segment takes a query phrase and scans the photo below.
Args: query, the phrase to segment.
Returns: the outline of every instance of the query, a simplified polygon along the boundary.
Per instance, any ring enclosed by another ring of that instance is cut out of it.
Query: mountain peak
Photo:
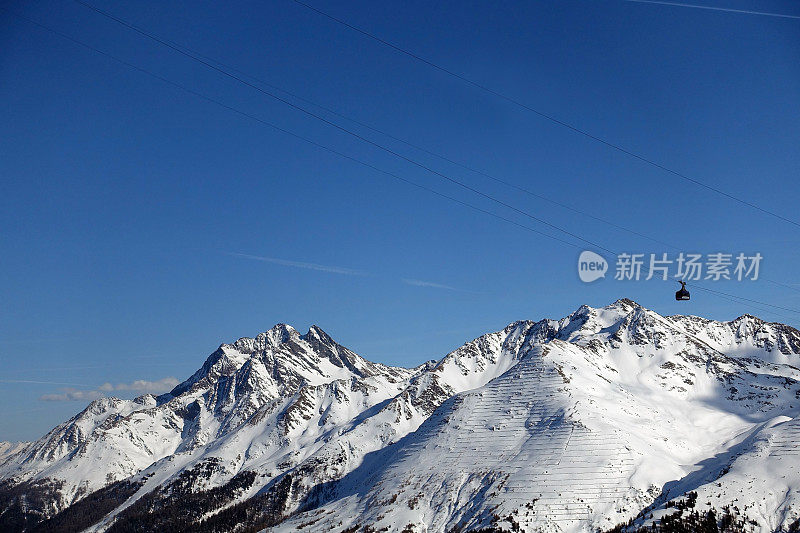
[[[311,325],[306,335],[302,336],[303,340],[309,341],[312,339],[317,339],[325,344],[335,344],[335,342],[326,332],[316,325]]]
[[[231,347],[243,354],[250,354],[264,350],[268,347],[276,347],[285,343],[292,338],[299,336],[298,332],[291,326],[283,323],[278,323],[267,331],[260,333],[255,338],[247,337],[241,337],[231,344],[224,344],[220,347]]]
[[[277,346],[286,342],[293,337],[298,336],[298,332],[290,325],[282,323],[278,323],[267,331],[259,335],[259,338],[263,337],[267,344],[271,346]]]
[[[641,305],[634,301],[628,298],[620,298],[605,308],[619,308],[624,310],[645,309]]]
[[[593,324],[595,319],[603,315],[607,318],[604,319],[616,321],[628,315],[633,312],[642,311],[646,311],[646,308],[634,301],[627,298],[621,298],[612,303],[600,308],[594,308],[588,305],[584,304],[579,307],[573,312],[562,320],[571,323],[570,329],[574,329],[586,325]]]
[[[746,313],[734,319],[731,323],[737,324],[743,322],[747,322],[764,323],[766,322],[762,319],[753,315]]]

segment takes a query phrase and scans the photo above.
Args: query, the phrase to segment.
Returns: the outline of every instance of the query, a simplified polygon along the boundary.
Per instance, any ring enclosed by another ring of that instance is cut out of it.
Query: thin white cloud
[[[800,16],[748,10],[744,10],[712,6],[708,6],[665,1],[659,0],[624,0],[630,2],[653,4],[681,7],[701,9],[726,12],[767,16],[796,19],[800,19]]]
[[[403,278],[402,282],[406,284],[419,287],[423,287],[434,288],[453,291],[462,292],[469,292],[447,285],[438,283],[415,279],[411,279]]]
[[[277,258],[238,253],[229,253],[228,255],[259,261],[297,268],[345,275],[358,276],[366,276],[366,272],[348,268],[310,263]]]
[[[166,392],[172,389],[180,383],[175,377],[167,377],[157,381],[136,380],[130,383],[120,383],[113,385],[107,382],[100,386],[98,390],[106,392],[119,391],[132,391],[146,393],[161,393]]]
[[[46,401],[92,401],[105,396],[102,392],[95,390],[84,391],[72,388],[65,388],[59,393],[46,394],[41,396],[39,400]]]
[[[50,381],[28,380],[13,380],[1,379],[0,383],[19,384],[34,384],[57,385],[72,386],[81,387],[85,387],[86,385],[81,384]]]
[[[103,384],[96,389],[90,390],[82,390],[71,387],[62,388],[60,392],[42,395],[39,400],[46,401],[92,401],[102,397],[106,396],[106,393],[117,392],[133,392],[141,394],[158,394],[167,392],[176,386],[179,382],[175,377],[167,377],[156,381],[138,380],[128,383],[122,383],[112,384],[108,382]]]

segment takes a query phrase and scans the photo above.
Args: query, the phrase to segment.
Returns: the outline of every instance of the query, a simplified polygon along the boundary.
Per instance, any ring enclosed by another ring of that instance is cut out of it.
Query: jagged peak
[[[231,344],[223,344],[220,348],[232,348],[242,353],[248,354],[264,350],[270,347],[276,348],[288,342],[292,339],[298,339],[313,344],[320,343],[329,347],[337,345],[336,341],[321,328],[315,324],[311,326],[306,334],[302,335],[292,326],[284,323],[278,323],[267,331],[260,333],[255,337],[243,337]]]
[[[734,324],[738,324],[742,322],[753,322],[761,324],[766,322],[762,319],[753,315],[746,313],[734,319],[730,323]]]
[[[620,309],[628,311],[636,310],[645,308],[636,302],[628,298],[624,297],[619,299],[605,307],[607,309]]]
[[[612,320],[620,325],[639,324],[643,322],[647,323],[653,320],[659,321],[665,318],[656,312],[649,309],[628,298],[621,298],[610,304],[599,309],[598,311],[605,311],[607,320],[610,317],[617,317]]]
[[[258,335],[256,339],[262,350],[268,345],[271,346],[278,346],[299,335],[297,331],[290,325],[282,323],[278,323],[267,331]]]
[[[578,317],[585,316],[591,313],[595,309],[585,304],[583,304],[574,311],[568,315],[569,318],[574,317]]]
[[[290,325],[282,323],[278,323],[268,330],[259,334],[254,337],[242,337],[231,343],[224,343],[220,345],[220,349],[234,349],[245,354],[249,354],[266,349],[268,347],[276,347],[289,341],[291,338],[299,336],[298,332]]]
[[[766,322],[759,318],[749,314],[744,314],[729,322],[728,324],[735,332],[738,337],[753,337],[761,333],[765,332],[764,328],[767,324]]]
[[[316,325],[311,325],[307,333],[301,337],[304,340],[309,341],[315,339],[327,345],[337,344],[326,332]]]

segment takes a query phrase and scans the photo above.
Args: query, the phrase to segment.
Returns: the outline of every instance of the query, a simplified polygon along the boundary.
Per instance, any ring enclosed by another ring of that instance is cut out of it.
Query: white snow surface
[[[193,376],[163,397],[145,396],[129,401],[105,397],[32,444],[0,445],[0,479],[19,481],[44,479],[63,480],[58,510],[111,482],[128,478],[145,481],[139,491],[92,529],[104,531],[124,508],[158,486],[166,486],[181,474],[213,460],[212,472],[195,480],[193,491],[223,485],[242,472],[256,472],[256,483],[237,494],[230,504],[247,500],[287,473],[294,475],[292,493],[283,511],[287,519],[271,529],[278,531],[339,531],[356,526],[432,532],[493,527],[526,531],[584,531],[609,528],[637,517],[637,525],[668,512],[664,504],[696,490],[698,506],[735,506],[758,524],[757,531],[774,531],[800,518],[800,332],[746,315],[728,323],[689,316],[664,317],[625,298],[603,308],[581,307],[563,320],[522,321],[475,339],[437,361],[410,370],[373,363],[340,346],[315,325],[304,336],[283,323],[255,337],[221,345]]]

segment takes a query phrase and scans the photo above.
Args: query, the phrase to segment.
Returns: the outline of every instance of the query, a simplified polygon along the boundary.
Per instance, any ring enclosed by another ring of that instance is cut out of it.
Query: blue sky
[[[675,303],[676,282],[579,281],[575,263],[584,243],[572,247],[448,201],[276,131],[2,12],[0,16],[0,254],[0,440],[34,439],[81,408],[96,394],[132,395],[189,376],[218,345],[285,321],[303,332],[313,323],[370,360],[408,366],[441,356],[470,339],[519,319],[560,318],[584,303],[599,307],[626,296],[663,314],[688,313],[728,320],[747,312],[800,327],[800,315],[694,292],[691,303]],[[316,6],[486,86],[705,183],[796,220],[800,164],[800,19],[615,0],[548,2],[313,2]],[[223,3],[101,2],[95,4],[134,24],[293,93],[517,185],[689,252],[762,253],[761,275],[791,287],[763,281],[706,283],[714,289],[787,308],[800,309],[798,270],[800,229],[675,177],[575,133],[385,47],[289,1]],[[546,233],[556,232],[293,110],[67,0],[11,3],[17,12],[161,76],[375,166]],[[347,127],[492,196],[613,250],[644,253],[676,251],[514,190],[344,121]],[[793,1],[730,2],[702,5],[800,16]]]

